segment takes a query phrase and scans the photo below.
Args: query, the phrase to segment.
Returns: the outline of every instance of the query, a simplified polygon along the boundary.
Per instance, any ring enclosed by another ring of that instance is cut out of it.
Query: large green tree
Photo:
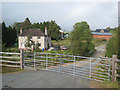
[[[72,27],[75,29],[71,32],[70,37],[71,45],[71,49],[74,54],[84,55],[88,55],[88,51],[89,53],[93,48],[94,50],[94,45],[92,43],[92,38],[90,29],[88,24],[86,23],[88,22],[83,21],[81,22],[74,23],[76,24]]]
[[[11,45],[15,45],[14,44],[16,41],[17,36],[15,28],[11,27],[12,26],[6,27],[6,26],[4,22],[2,24],[2,44],[6,44],[4,45],[7,46],[7,47]]]
[[[19,34],[20,30],[20,28],[23,28],[23,30],[27,30],[31,27],[31,23],[29,19],[30,18],[26,18],[24,22],[15,22],[13,25],[13,27],[17,30],[17,34]]]
[[[61,39],[61,35],[59,34],[62,34],[58,31],[61,30],[60,26],[54,21],[53,20],[49,21],[39,22],[41,23],[33,23],[32,25],[29,19],[30,18],[26,18],[24,22],[18,22],[14,23],[13,28],[14,26],[17,31],[17,36],[20,32],[20,28],[23,28],[23,30],[27,30],[31,28],[35,28],[36,29],[40,28],[43,33],[45,32],[45,27],[47,27],[48,31],[48,35],[50,36],[52,40],[60,40]]]
[[[60,34],[62,34],[58,31],[61,29],[59,25],[58,26],[56,22],[51,20],[52,21],[48,21],[44,22],[46,21],[39,23],[35,23],[31,25],[31,28],[40,28],[41,30],[41,31],[45,32],[45,27],[47,27],[48,31],[48,35],[50,36],[52,40],[60,40],[61,38]]]
[[[120,41],[119,43],[120,37],[119,38],[120,31],[119,30],[120,26],[119,28],[115,28],[114,30],[114,34],[113,37],[110,38],[106,46],[106,56],[111,58],[113,54],[118,55],[118,58],[120,58]]]

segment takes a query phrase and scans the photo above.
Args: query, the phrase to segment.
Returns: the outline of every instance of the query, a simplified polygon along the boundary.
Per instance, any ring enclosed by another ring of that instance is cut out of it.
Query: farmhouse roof
[[[28,30],[23,30],[22,34],[19,34],[19,36],[29,36],[27,35],[36,36],[45,36],[45,34],[39,29],[30,29]]]

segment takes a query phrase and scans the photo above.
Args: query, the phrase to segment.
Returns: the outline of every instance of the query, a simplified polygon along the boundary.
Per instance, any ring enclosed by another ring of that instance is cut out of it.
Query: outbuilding
[[[94,38],[100,39],[104,39],[108,40],[112,37],[112,33],[108,33],[110,32],[106,29],[96,29],[96,31],[91,31],[93,39]]]

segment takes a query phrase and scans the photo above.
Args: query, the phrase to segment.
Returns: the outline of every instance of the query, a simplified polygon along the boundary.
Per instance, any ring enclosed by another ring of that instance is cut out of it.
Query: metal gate
[[[51,71],[58,72],[71,75],[78,76],[84,78],[90,79],[92,80],[101,81],[101,82],[106,80],[110,80],[111,61],[111,59],[109,58],[96,58],[90,57],[78,56],[62,54],[43,53],[39,52],[34,52],[24,51],[24,68],[27,69],[35,69],[46,70]]]

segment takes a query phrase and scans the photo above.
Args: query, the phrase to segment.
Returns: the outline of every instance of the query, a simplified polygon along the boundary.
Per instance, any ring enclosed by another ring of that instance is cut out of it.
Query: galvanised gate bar
[[[24,51],[23,54],[24,58],[22,59],[24,59],[23,66],[24,64],[24,69],[37,69],[51,71],[58,72],[62,73],[76,76],[89,79],[98,81],[102,82],[103,81],[110,80],[111,66],[111,59],[109,58],[96,58],[90,57],[78,56],[63,54],[56,54],[48,53],[36,52]]]

